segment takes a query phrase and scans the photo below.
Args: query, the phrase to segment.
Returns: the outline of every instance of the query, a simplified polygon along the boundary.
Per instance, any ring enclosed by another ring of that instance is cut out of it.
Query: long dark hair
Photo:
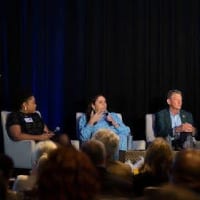
[[[86,111],[86,117],[87,123],[89,121],[90,117],[92,111],[94,111],[92,107],[92,104],[95,104],[96,100],[101,96],[105,97],[104,98],[106,97],[102,94],[98,94],[92,98],[89,103]]]

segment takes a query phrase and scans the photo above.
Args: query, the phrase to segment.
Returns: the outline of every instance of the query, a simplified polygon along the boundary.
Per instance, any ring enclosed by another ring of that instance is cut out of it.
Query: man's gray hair
[[[46,141],[41,141],[37,143],[36,144],[35,149],[32,154],[32,164],[35,164],[39,159],[39,158],[45,154],[48,154],[53,150],[57,148],[57,146],[53,141],[49,140],[44,140]]]
[[[171,89],[173,90],[169,90],[167,94],[167,99],[171,98],[171,97],[174,93],[179,94],[182,96],[182,92],[180,90],[176,89]]]
[[[92,138],[100,141],[105,145],[106,152],[107,156],[111,158],[114,157],[115,154],[118,149],[119,145],[119,136],[115,133],[112,131],[108,129],[99,129],[93,136]]]

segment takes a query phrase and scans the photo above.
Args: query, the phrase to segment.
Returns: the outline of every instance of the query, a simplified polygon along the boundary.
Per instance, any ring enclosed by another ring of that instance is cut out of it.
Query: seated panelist
[[[156,113],[156,122],[155,124],[156,136],[167,138],[167,137],[171,137],[175,138],[174,142],[173,143],[174,147],[178,149],[183,148],[184,143],[186,140],[187,136],[193,136],[196,134],[196,130],[194,126],[194,123],[192,114],[182,109],[182,92],[179,90],[170,90],[167,95],[167,100],[168,108],[166,108]]]
[[[58,137],[62,136],[62,143],[67,144],[69,143],[69,139],[67,135],[63,136],[62,134],[59,135],[56,134],[50,130],[48,128],[41,117],[36,111],[36,100],[34,96],[31,92],[27,91],[23,91],[18,95],[17,100],[17,111],[14,111],[9,114],[7,119],[6,126],[9,136],[12,140],[18,141],[23,140],[30,140],[41,141],[51,139],[57,141],[59,141]]]
[[[119,135],[120,139],[119,149],[122,150],[127,150],[127,137],[130,133],[130,128],[124,124],[122,120],[120,119],[116,113],[112,112],[108,112],[106,99],[103,95],[99,94],[92,99],[88,106],[86,113],[81,116],[79,122],[78,127],[80,135],[80,140],[83,142],[88,140],[92,138],[93,134],[97,132],[100,129],[105,128],[111,130],[118,135]]]

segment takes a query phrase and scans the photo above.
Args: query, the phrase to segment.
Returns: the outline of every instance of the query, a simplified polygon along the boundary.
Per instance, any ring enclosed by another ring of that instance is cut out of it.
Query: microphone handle
[[[108,117],[109,113],[107,110],[105,113],[107,124],[108,122],[109,126],[112,126],[112,122],[111,122],[107,120],[107,115]]]
[[[52,132],[55,133],[56,133],[60,131],[60,127],[56,127],[54,131]]]

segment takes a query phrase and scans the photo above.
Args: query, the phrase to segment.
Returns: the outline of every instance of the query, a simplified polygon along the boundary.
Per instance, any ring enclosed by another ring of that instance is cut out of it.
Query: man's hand
[[[181,126],[176,127],[175,131],[177,132],[181,132],[194,133],[195,132],[195,128],[189,123],[184,123],[180,125]]]
[[[115,122],[115,121],[112,117],[112,116],[108,114],[106,118],[106,120],[110,123],[116,128],[120,127],[119,126],[119,124]]]

